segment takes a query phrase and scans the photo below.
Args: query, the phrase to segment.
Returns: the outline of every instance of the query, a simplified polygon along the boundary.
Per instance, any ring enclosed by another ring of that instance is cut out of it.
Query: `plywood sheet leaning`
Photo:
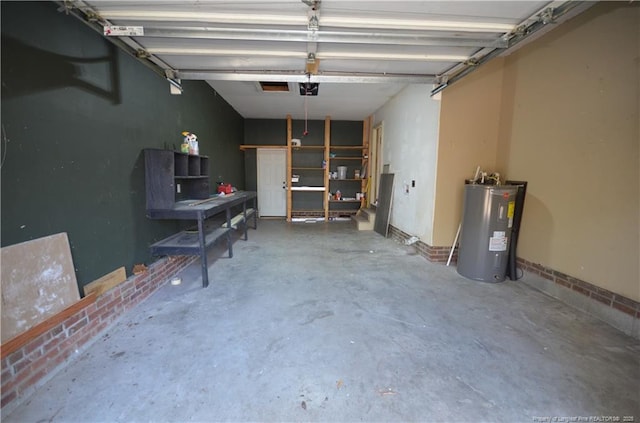
[[[126,280],[126,272],[124,267],[121,267],[88,284],[83,287],[85,296],[90,294],[94,291],[96,296],[100,296],[105,292],[113,288]]]
[[[393,186],[394,174],[384,173],[380,175],[378,202],[376,208],[376,212],[374,226],[374,231],[386,237],[388,233],[388,227],[390,218],[391,206],[393,194]]]
[[[1,298],[1,337],[2,343],[25,331],[79,301],[79,294],[67,233],[61,233],[1,248],[0,294]]]

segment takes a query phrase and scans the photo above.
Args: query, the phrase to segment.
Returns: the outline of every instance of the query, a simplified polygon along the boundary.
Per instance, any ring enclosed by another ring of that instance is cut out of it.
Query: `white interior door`
[[[259,148],[257,151],[257,191],[260,216],[281,217],[286,216],[286,149],[271,149]]]

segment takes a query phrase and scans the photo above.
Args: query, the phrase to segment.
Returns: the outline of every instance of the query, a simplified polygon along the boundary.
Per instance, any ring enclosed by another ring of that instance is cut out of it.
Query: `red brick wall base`
[[[413,244],[412,244],[416,249],[419,255],[424,257],[431,262],[442,263],[447,263],[451,247],[449,246],[431,246],[419,240]],[[405,243],[412,236],[391,225],[389,225],[389,237],[401,243]],[[452,257],[452,263],[457,263],[457,248],[456,248]]]
[[[591,299],[618,310],[635,318],[640,318],[640,303],[628,298],[592,284],[570,276],[539,264],[531,262],[522,258],[517,258],[518,267],[523,270],[540,276],[574,292],[581,294]]]
[[[34,338],[29,340],[22,345],[17,345],[11,340],[2,345],[1,360],[1,410],[2,416],[14,409],[22,399],[47,381],[69,361],[75,353],[84,348],[102,332],[115,323],[119,317],[149,296],[178,272],[194,261],[197,257],[178,256],[163,258],[150,265],[144,273],[130,277],[119,285],[93,299],[87,297],[76,311]]]
[[[575,292],[583,295],[631,316],[640,320],[640,302],[636,301],[557,271],[539,264],[533,263],[521,258],[517,258],[517,262],[520,269],[540,276]],[[420,240],[413,244],[419,254],[431,262],[446,263],[451,247],[438,247],[430,246]],[[393,239],[402,243],[411,238],[410,235],[390,225],[389,236]],[[456,262],[457,256],[457,247],[452,259],[452,262]]]

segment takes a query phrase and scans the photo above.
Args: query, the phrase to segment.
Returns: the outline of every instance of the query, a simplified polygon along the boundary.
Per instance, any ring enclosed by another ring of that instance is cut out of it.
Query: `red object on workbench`
[[[230,194],[232,193],[232,188],[231,184],[219,184],[217,188],[217,192],[219,193]]]

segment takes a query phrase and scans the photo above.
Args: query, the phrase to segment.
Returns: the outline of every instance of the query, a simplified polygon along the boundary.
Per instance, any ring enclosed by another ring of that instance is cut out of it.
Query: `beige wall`
[[[442,96],[440,118],[440,133],[438,146],[435,207],[432,246],[449,246],[453,243],[462,213],[463,191],[464,181],[473,177],[478,164],[483,169],[492,171],[496,170],[496,153],[499,130],[500,105],[502,93],[503,59],[496,59],[444,91]]]
[[[520,256],[640,301],[639,244],[639,136],[638,85],[640,6],[606,2],[600,4],[507,58],[504,70],[503,103],[500,144],[503,148],[499,161],[510,177],[530,181],[519,250]]]
[[[478,155],[478,164],[485,162],[511,179],[529,181],[518,251],[519,256],[636,300],[640,300],[640,221],[639,128],[640,4],[602,2],[499,62],[480,68],[475,74],[443,92],[436,200],[435,227],[451,232],[456,225],[449,216],[459,214],[461,200],[453,201],[443,178],[464,177],[474,170],[467,170],[482,136],[491,137],[497,125],[496,141],[482,141],[494,151]],[[486,99],[479,95],[485,77],[502,97]],[[477,116],[469,120],[468,113],[486,106],[485,115],[491,122],[478,122]],[[457,149],[469,148],[472,153],[452,153],[451,142],[458,142]],[[450,245],[449,239],[438,236],[433,245]]]

